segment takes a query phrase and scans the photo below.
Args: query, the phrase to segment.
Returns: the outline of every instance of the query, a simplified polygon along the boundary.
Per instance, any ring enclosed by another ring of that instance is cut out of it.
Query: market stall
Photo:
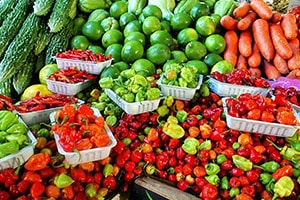
[[[53,199],[95,200],[108,199],[235,199],[239,200],[262,199],[298,199],[300,195],[300,138],[299,134],[300,120],[300,8],[297,1],[267,1],[259,0],[245,1],[223,0],[121,0],[117,1],[103,0],[0,0],[0,199],[34,200]]]

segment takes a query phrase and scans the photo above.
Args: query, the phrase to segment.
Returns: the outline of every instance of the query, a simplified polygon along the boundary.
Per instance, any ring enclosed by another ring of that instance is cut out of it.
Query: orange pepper
[[[80,168],[88,172],[92,172],[93,171],[95,166],[94,162],[86,162],[84,163],[80,163],[79,166]]]
[[[148,141],[153,141],[157,140],[159,136],[158,131],[154,128],[150,128],[149,133],[148,131],[147,137]]]
[[[198,127],[194,126],[190,126],[188,130],[189,136],[193,138],[199,137],[198,136],[200,133],[200,129]]]
[[[246,147],[248,145],[252,145],[253,143],[253,142],[252,138],[249,133],[243,133],[239,135],[238,138],[238,143],[243,146]]]

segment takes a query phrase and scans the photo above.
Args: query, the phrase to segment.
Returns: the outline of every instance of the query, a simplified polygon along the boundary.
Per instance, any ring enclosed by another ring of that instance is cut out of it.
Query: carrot
[[[226,47],[223,53],[223,57],[224,59],[229,61],[235,66],[237,62],[238,56],[238,36],[236,32],[234,31],[228,31],[224,34],[224,38],[226,43]]]
[[[286,75],[287,78],[298,79],[300,79],[300,69],[293,69],[295,70],[291,70],[289,73],[289,74]]]
[[[261,54],[256,43],[254,41],[252,49],[252,53],[248,58],[248,63],[249,67],[255,68],[259,67],[259,66],[261,63]]]
[[[236,66],[237,69],[247,69],[247,58],[240,54],[239,53],[238,58]]]
[[[272,60],[274,58],[275,52],[274,48],[270,35],[269,25],[267,21],[263,19],[258,19],[253,22],[252,27],[253,34],[254,40],[257,45],[260,52],[264,58],[268,61]]]
[[[278,24],[270,24],[270,33],[273,44],[276,51],[283,59],[288,59],[292,57],[293,53],[293,52],[286,38],[280,25]]]
[[[233,11],[233,16],[236,18],[241,18],[245,16],[249,11],[251,8],[250,4],[248,2],[244,1],[245,2],[241,2]]]
[[[277,23],[281,21],[282,15],[281,13],[277,11],[273,11],[273,14],[271,20],[273,23]]]
[[[222,17],[220,21],[221,26],[227,30],[236,30],[237,28],[238,21],[232,17],[228,15],[226,15]]]
[[[264,0],[252,0],[250,3],[251,8],[256,12],[259,17],[263,19],[268,20],[272,18],[273,12],[272,10]]]
[[[263,70],[265,74],[268,79],[276,79],[280,77],[281,75],[280,73],[274,65],[266,60],[267,59],[263,59]]]
[[[287,60],[288,67],[290,70],[299,69],[300,69],[300,49],[295,46],[294,44],[290,43],[289,42],[291,49],[292,47],[293,54],[291,58]]]
[[[289,73],[288,64],[287,66],[287,61],[281,57],[278,53],[276,53],[274,58],[273,61],[274,66],[275,66],[280,73],[284,75],[288,73]]]
[[[298,33],[298,28],[296,22],[296,18],[294,14],[290,13],[287,13],[282,16],[281,22],[280,24],[283,30],[284,34],[287,39],[293,39],[297,37]]]
[[[251,34],[250,30],[245,30],[240,33],[238,44],[239,53],[243,55],[245,57],[249,57],[252,53],[252,32]]]
[[[248,69],[250,72],[252,77],[253,76],[260,78],[262,74],[261,69],[257,67],[256,68],[250,67]]]
[[[254,12],[252,11],[250,12],[240,20],[238,22],[237,26],[238,30],[245,30],[249,28],[256,19],[257,18],[257,14]]]

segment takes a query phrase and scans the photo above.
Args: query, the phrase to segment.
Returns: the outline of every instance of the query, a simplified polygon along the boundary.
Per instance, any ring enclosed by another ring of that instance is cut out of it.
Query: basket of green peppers
[[[146,77],[135,73],[134,69],[128,69],[122,71],[117,79],[114,79],[110,77],[105,77],[100,79],[99,82],[100,87],[104,89],[109,98],[113,101],[127,113],[134,115],[152,111],[158,108],[162,96],[161,91],[158,87],[152,87],[151,81],[155,81],[154,77]]]
[[[174,63],[166,65],[163,68],[163,72],[160,77],[160,78],[157,83],[161,88],[162,94],[165,96],[172,96],[176,99],[185,100],[191,100],[194,96],[195,92],[199,89],[202,83],[203,77],[203,75],[199,73],[199,70],[195,67],[190,66],[186,66],[183,64]]]
[[[36,143],[36,139],[32,133],[22,119],[14,112],[6,110],[1,110],[0,113],[0,170],[7,168],[15,168],[25,163],[34,152],[34,146]]]

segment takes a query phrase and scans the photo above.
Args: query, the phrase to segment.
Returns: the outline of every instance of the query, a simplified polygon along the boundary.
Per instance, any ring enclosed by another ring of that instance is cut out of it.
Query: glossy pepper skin
[[[3,116],[0,121],[0,129],[1,131],[5,131],[11,127],[13,125],[19,122],[17,117],[16,114],[15,114],[11,112],[5,112]]]
[[[262,164],[259,166],[258,167],[259,169],[260,167],[263,171],[271,173],[275,172],[276,170],[280,168],[280,164],[275,161],[268,161],[270,162],[266,162]]]
[[[244,171],[248,171],[252,169],[253,165],[253,163],[248,159],[244,157],[238,155],[234,155],[232,156],[233,162],[235,165],[237,167],[243,170]]]
[[[74,181],[71,177],[63,173],[60,174],[56,176],[55,176],[54,180],[54,184],[59,188],[65,188],[71,185]]]
[[[24,123],[19,122],[17,123],[16,123],[9,127],[6,131],[7,133],[12,134],[26,134],[28,132],[28,128],[27,127]]]
[[[19,145],[21,146],[25,144],[25,143],[28,139],[26,135],[20,134],[10,134],[12,135],[7,135],[6,138],[9,142],[15,142]]]
[[[275,193],[273,198],[271,199],[276,199],[276,197],[286,197],[290,196],[294,188],[294,183],[292,179],[288,176],[283,176],[275,183],[274,188],[274,193]]]
[[[26,162],[24,165],[24,167],[26,170],[35,171],[44,169],[50,162],[50,155],[47,153],[40,152],[40,153],[35,154],[30,157]]]
[[[178,121],[182,123],[182,122],[186,121],[187,117],[188,117],[188,113],[184,110],[179,110],[176,114],[176,119],[177,117]]]
[[[1,144],[0,145],[0,158],[2,158],[10,154],[15,153],[19,151],[19,147],[20,147],[18,143],[14,141],[10,141],[12,142],[8,142]]]

